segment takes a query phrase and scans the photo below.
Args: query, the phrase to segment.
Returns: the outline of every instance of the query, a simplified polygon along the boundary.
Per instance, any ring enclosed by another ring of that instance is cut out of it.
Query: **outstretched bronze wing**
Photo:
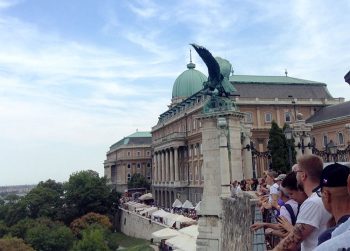
[[[208,82],[212,82],[211,83],[210,89],[214,89],[217,84],[219,84],[222,78],[220,71],[220,67],[218,63],[214,57],[212,55],[205,47],[197,45],[198,44],[191,44],[190,43],[197,52],[207,66],[208,70],[209,77]]]

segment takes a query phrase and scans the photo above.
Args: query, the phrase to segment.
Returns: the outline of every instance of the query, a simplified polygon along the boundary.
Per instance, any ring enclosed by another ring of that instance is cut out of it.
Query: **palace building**
[[[159,205],[170,208],[172,203],[177,197],[182,201],[187,199],[194,203],[198,203],[201,199],[203,190],[203,170],[201,123],[195,117],[201,112],[207,97],[201,93],[203,82],[207,80],[207,76],[195,69],[195,65],[191,61],[187,66],[187,70],[180,74],[173,86],[171,103],[168,110],[160,114],[158,122],[152,129],[153,170],[152,185],[152,191]],[[333,98],[329,92],[325,83],[285,76],[230,75],[230,81],[238,91],[232,98],[240,112],[247,114],[242,124],[242,148],[251,142],[259,152],[266,151],[271,123],[274,119],[281,128],[286,123],[292,123],[296,121],[297,114],[302,113],[304,118],[310,118],[328,106],[340,105],[344,102],[344,98]],[[245,163],[242,157],[242,167],[245,178],[251,178],[253,172],[244,169]],[[261,165],[256,172],[259,178],[267,166]],[[251,133],[245,134],[247,127]],[[242,156],[246,150],[242,149]]]
[[[202,198],[204,180],[203,175],[203,166],[201,122],[196,118],[201,112],[208,97],[201,92],[204,83],[207,79],[206,75],[195,69],[195,63],[189,62],[186,70],[177,77],[173,85],[171,101],[167,110],[160,114],[157,124],[153,126],[151,132],[136,132],[112,145],[107,153],[107,158],[104,163],[105,175],[118,190],[122,192],[127,188],[127,182],[134,173],[141,173],[147,178],[152,180],[152,193],[159,206],[170,208],[175,199],[183,201],[187,199],[194,203],[198,203]],[[231,75],[229,80],[237,90],[231,98],[239,111],[244,113],[245,117],[241,124],[242,173],[244,178],[260,177],[268,167],[267,163],[256,160],[252,172],[252,156],[246,146],[252,144],[257,151],[262,153],[267,151],[267,147],[271,122],[276,121],[280,128],[286,123],[293,124],[299,122],[298,116],[302,115],[304,123],[309,123],[311,143],[318,149],[325,150],[331,140],[338,148],[345,149],[350,143],[350,102],[344,102],[344,98],[334,98],[329,92],[325,83],[291,77],[282,76]]]
[[[120,140],[111,146],[107,154],[107,158],[104,162],[104,173],[109,181],[118,192],[124,192],[127,188],[127,184],[134,173],[139,173],[151,181],[152,169],[152,151],[151,146],[152,138],[150,132],[138,132],[138,131]]]

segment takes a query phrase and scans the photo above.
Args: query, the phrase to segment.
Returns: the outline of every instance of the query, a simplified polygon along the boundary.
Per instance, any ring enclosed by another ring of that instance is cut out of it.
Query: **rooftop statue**
[[[207,90],[209,95],[215,95],[216,91],[218,96],[223,97],[228,97],[232,95],[236,90],[233,85],[229,81],[229,74],[230,76],[232,66],[228,60],[217,57],[214,58],[210,52],[204,47],[196,44],[191,44],[205,63],[208,69],[208,75],[209,73],[208,81],[204,83],[204,90]]]

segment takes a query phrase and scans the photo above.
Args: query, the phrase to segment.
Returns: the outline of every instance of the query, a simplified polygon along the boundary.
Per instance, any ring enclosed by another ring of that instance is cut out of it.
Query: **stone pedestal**
[[[204,176],[204,185],[203,196],[199,213],[199,234],[197,238],[197,250],[205,251],[218,250],[222,250],[222,238],[223,226],[222,222],[223,208],[223,198],[230,197],[230,180],[241,180],[243,177],[241,152],[240,131],[240,122],[245,114],[234,111],[226,111],[224,112],[217,112],[200,115],[196,118],[201,119],[202,127],[203,172]]]
[[[303,155],[304,154],[312,154],[312,148],[308,146],[312,145],[311,144],[310,133],[312,128],[312,124],[307,124],[304,119],[299,119],[298,121],[293,124],[292,123],[293,135],[295,142],[296,157],[297,159]]]

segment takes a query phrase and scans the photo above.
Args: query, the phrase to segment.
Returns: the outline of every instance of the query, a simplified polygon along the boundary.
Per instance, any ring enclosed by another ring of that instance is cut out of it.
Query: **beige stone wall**
[[[152,221],[149,219],[133,212],[128,211],[123,209],[120,209],[120,231],[126,235],[129,236],[142,239],[149,240],[152,238],[151,236],[153,232],[166,228],[167,226],[164,225],[157,222]]]
[[[251,196],[244,194],[243,198],[225,198],[223,204],[223,217],[222,221],[223,225],[222,238],[222,250],[237,250],[248,251],[252,250],[252,241],[253,233],[250,228],[253,220],[253,208],[251,202]]]
[[[341,119],[320,123],[313,124],[313,128],[311,132],[311,139],[315,137],[316,147],[317,149],[321,150],[325,149],[324,142],[324,136],[326,136],[329,143],[331,139],[339,148],[348,146],[350,143],[350,129],[346,126],[350,124],[350,117],[342,119]],[[338,134],[342,134],[343,138],[343,144],[341,144],[340,140],[341,136]]]
[[[107,158],[104,165],[105,173],[105,177],[114,185],[118,188],[121,188],[117,191],[123,191],[126,187],[128,181],[128,177],[131,177],[134,173],[139,173],[146,177],[151,179],[152,171],[152,149],[150,145],[126,145],[114,150],[107,153]],[[112,168],[113,165],[115,165],[115,174],[113,177]],[[130,168],[127,167],[130,166]]]

